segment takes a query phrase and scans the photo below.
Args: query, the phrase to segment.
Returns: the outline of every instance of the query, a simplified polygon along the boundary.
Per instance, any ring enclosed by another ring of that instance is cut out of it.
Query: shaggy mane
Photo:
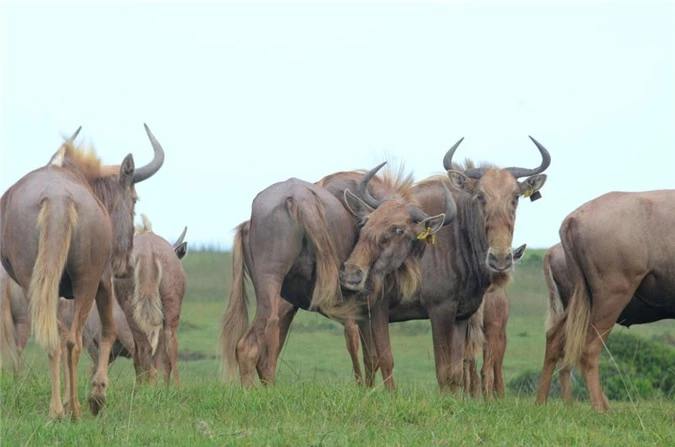
[[[119,174],[119,165],[103,165],[100,159],[92,147],[85,148],[80,146],[75,146],[73,142],[68,139],[62,146],[52,160],[51,164],[53,164],[64,167],[71,167],[81,172],[87,178],[91,180],[107,177]]]

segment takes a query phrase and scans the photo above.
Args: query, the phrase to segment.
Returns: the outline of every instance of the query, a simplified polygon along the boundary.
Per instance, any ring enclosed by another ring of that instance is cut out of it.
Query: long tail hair
[[[466,338],[464,359],[475,359],[477,356],[482,355],[486,340],[485,337],[483,327],[483,318],[485,302],[485,297],[482,303],[478,310],[469,318],[467,329],[467,334]]]
[[[571,366],[576,364],[580,358],[586,346],[587,337],[591,319],[591,301],[587,283],[577,255],[578,251],[571,233],[570,228],[573,223],[565,221],[560,232],[567,261],[569,272],[575,283],[574,291],[570,299],[566,315],[565,329],[564,364]]]
[[[139,327],[147,336],[151,346],[151,355],[155,353],[163,327],[163,322],[164,316],[159,287],[163,274],[161,263],[153,254],[140,254],[136,259],[135,271],[134,292],[131,305],[132,309],[133,317]]]
[[[246,278],[250,276],[245,264],[244,255],[244,241],[248,239],[248,234],[250,227],[250,221],[245,221],[237,227],[233,244],[232,257],[232,282],[226,310],[223,316],[220,340],[221,356],[221,372],[223,380],[230,381],[234,379],[237,370],[236,347],[238,342],[244,335],[248,328],[248,297],[245,286]]]
[[[60,214],[50,201],[46,199],[41,202],[37,225],[39,233],[38,252],[30,282],[28,293],[30,308],[32,333],[38,343],[49,352],[54,352],[59,348],[60,340],[58,330],[58,317],[59,285],[67,260],[72,238],[73,232],[77,227],[78,218],[76,209],[72,201],[66,201],[64,211]]]

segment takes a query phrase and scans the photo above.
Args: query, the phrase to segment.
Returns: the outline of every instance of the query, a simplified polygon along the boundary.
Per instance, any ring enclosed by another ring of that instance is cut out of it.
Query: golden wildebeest
[[[115,338],[115,327],[112,315],[112,275],[122,276],[129,274],[133,234],[133,217],[136,198],[135,184],[149,178],[158,171],[164,161],[164,152],[146,125],[145,128],[154,150],[154,159],[147,165],[136,170],[130,153],[119,166],[104,166],[92,151],[87,152],[75,146],[70,138],[54,155],[48,164],[25,175],[5,192],[0,201],[0,239],[1,261],[9,276],[19,284],[30,302],[32,331],[36,341],[49,353],[52,388],[49,416],[62,418],[64,411],[60,395],[59,364],[61,352],[58,332],[57,311],[59,296],[75,299],[75,314],[68,336],[68,359],[70,372],[65,380],[70,382],[70,409],[75,420],[81,418],[77,382],[77,368],[82,348],[82,333],[95,297],[102,324],[102,338],[98,369],[92,380],[92,393],[89,398],[90,410],[97,415],[104,404],[108,383],[108,360]]]
[[[478,397],[482,388],[483,395],[486,400],[491,400],[494,394],[501,399],[504,395],[505,389],[503,377],[503,363],[506,347],[506,327],[509,315],[509,300],[505,288],[501,286],[491,285],[484,296],[482,304],[478,311],[471,316],[469,320],[467,340],[467,346],[465,354],[464,389],[474,397]],[[479,379],[476,367],[476,357],[482,353],[483,362]]]
[[[468,319],[480,307],[485,293],[491,284],[502,288],[509,281],[512,264],[523,255],[525,244],[513,251],[511,247],[515,222],[515,215],[519,197],[537,198],[546,178],[542,172],[550,165],[550,155],[542,145],[532,138],[543,159],[537,169],[488,167],[462,167],[451,162],[461,139],[445,155],[443,163],[448,175],[434,177],[420,182],[413,188],[415,200],[426,213],[435,213],[442,205],[442,191],[451,185],[457,208],[457,218],[436,233],[434,250],[425,250],[420,262],[422,277],[419,290],[411,298],[404,300],[392,293],[371,308],[371,326],[365,336],[363,327],[361,337],[371,337],[375,342],[364,341],[364,357],[367,385],[372,385],[375,371],[379,365],[385,376],[394,368],[388,340],[388,322],[427,319],[431,321],[437,379],[441,389],[459,390],[463,385],[463,368]],[[345,267],[353,271],[367,270],[367,264],[381,255],[382,249],[378,236],[360,239]],[[522,177],[527,177],[523,182],[517,181]]]
[[[153,232],[151,224],[146,216],[142,216],[143,225],[137,227],[133,248],[134,260],[133,266],[134,274],[128,278],[115,279],[114,286],[117,298],[125,311],[135,340],[136,352],[134,363],[138,382],[148,381],[152,383],[156,382],[156,372],[161,363],[165,382],[168,386],[172,371],[177,387],[181,384],[178,366],[178,346],[177,331],[183,299],[186,288],[186,277],[181,261],[187,253],[187,244],[184,240],[187,227],[173,245]]]
[[[7,275],[4,269],[0,268],[0,307],[2,314],[2,328],[0,332],[0,358],[9,359],[16,375],[22,371],[24,362],[23,352],[30,335],[30,322],[29,303],[25,298],[20,286]],[[133,338],[127,324],[125,315],[117,302],[113,299],[113,316],[116,327],[116,340],[111,351],[110,362],[114,361],[116,357],[121,356],[132,358],[134,351]],[[97,310],[92,306],[83,331],[83,345],[87,350],[92,360],[92,376],[98,366],[98,351],[101,341],[101,322]],[[58,311],[59,327],[62,333],[61,348],[63,353],[66,348],[67,329],[72,325],[75,303],[71,300],[60,298]],[[69,367],[64,356],[63,361],[64,368]],[[64,394],[69,397],[69,389]]]
[[[610,193],[584,205],[566,219],[562,228],[574,252],[571,263],[562,244],[556,244],[546,252],[543,264],[549,295],[545,358],[536,400],[540,404],[546,403],[554,369],[561,361],[568,346],[565,342],[567,320],[572,319],[575,332],[578,353],[571,360],[581,357],[581,365],[594,408],[600,411],[608,410],[607,402],[599,383],[597,360],[600,350],[614,323],[627,327],[675,317],[675,300],[669,292],[675,284],[674,276],[660,276],[671,269],[675,247],[657,224],[671,221],[675,213],[673,202],[675,191],[656,191],[641,193]],[[570,380],[572,362],[562,362],[560,373],[561,394],[565,403],[572,404]],[[573,314],[570,304],[572,299],[589,301],[579,303]],[[633,235],[642,241],[632,247],[628,242]],[[592,245],[573,245],[586,243],[594,237]],[[650,228],[649,238],[644,231],[640,228]],[[638,217],[645,220],[640,223],[634,222]],[[580,320],[587,328],[578,327]],[[593,218],[590,213],[601,213]],[[576,278],[570,271],[582,276]],[[577,247],[585,247],[577,253]],[[610,221],[621,218],[621,222]]]
[[[344,321],[358,310],[357,297],[370,305],[386,286],[412,291],[416,289],[420,271],[409,258],[419,257],[424,249],[424,238],[417,238],[422,233],[430,237],[445,223],[454,217],[454,203],[448,191],[440,214],[430,217],[406,197],[404,184],[389,188],[382,181],[380,187],[388,190],[387,200],[371,206],[362,201],[369,182],[383,164],[367,173],[341,173],[341,182],[357,186],[351,189],[343,188],[337,196],[343,198],[345,205],[326,189],[323,180],[313,184],[294,179],[272,185],[254,198],[251,220],[237,227],[233,248],[233,284],[223,322],[221,337],[222,356],[229,378],[233,377],[238,363],[242,385],[252,386],[256,367],[263,383],[274,383],[277,360],[291,322],[298,308],[317,310],[325,315]],[[375,226],[383,226],[388,235],[378,240],[387,246],[379,258],[373,258],[368,272],[354,275],[340,271],[339,266],[346,259],[358,238],[370,238]],[[255,319],[249,329],[248,324],[247,298],[244,288],[245,277],[249,272],[256,292],[257,305]],[[349,289],[365,284],[356,295]],[[381,218],[382,213],[390,217],[386,221]],[[352,190],[358,191],[359,196],[353,195]]]

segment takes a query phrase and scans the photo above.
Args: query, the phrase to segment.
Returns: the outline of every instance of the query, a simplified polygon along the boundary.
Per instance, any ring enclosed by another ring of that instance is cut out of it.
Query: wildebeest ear
[[[188,242],[186,241],[179,244],[179,245],[174,248],[176,254],[179,259],[182,260],[186,255],[188,251]]]
[[[538,192],[540,188],[542,188],[547,178],[547,174],[538,174],[527,178],[523,181],[519,182],[519,186],[521,194],[525,197],[530,197],[532,201],[536,200],[542,196]]]
[[[425,219],[420,224],[426,228],[424,229],[429,228],[429,234],[434,234],[442,228],[445,220],[445,214],[441,212],[441,214],[434,216],[429,217]]]
[[[364,201],[354,194],[347,188],[344,192],[344,201],[347,207],[352,214],[359,219],[363,219],[372,213],[374,209],[364,202]]]
[[[513,250],[512,254],[513,258],[513,262],[515,262],[519,260],[524,254],[526,248],[526,244],[524,244],[519,247],[514,250]]]
[[[133,182],[133,177],[135,169],[135,166],[132,154],[128,154],[124,159],[120,167],[120,173],[119,175],[120,183],[126,186],[130,186]]]
[[[468,177],[461,172],[453,170],[448,170],[447,173],[451,183],[453,187],[461,191],[466,192],[470,194],[474,194],[476,186],[477,181]]]

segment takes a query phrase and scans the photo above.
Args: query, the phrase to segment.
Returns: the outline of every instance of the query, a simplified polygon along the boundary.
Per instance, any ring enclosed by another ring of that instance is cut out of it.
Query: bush
[[[607,347],[612,356],[603,350],[600,362],[600,377],[603,390],[609,400],[627,400],[631,398],[650,398],[663,397],[675,399],[675,348],[621,331],[613,334],[608,338]],[[522,394],[536,394],[540,375],[540,371],[528,371],[510,381],[508,386],[512,391]],[[588,399],[587,389],[584,382],[574,370],[572,376],[572,388],[575,399]],[[560,396],[560,385],[555,375],[549,395],[553,397]]]

